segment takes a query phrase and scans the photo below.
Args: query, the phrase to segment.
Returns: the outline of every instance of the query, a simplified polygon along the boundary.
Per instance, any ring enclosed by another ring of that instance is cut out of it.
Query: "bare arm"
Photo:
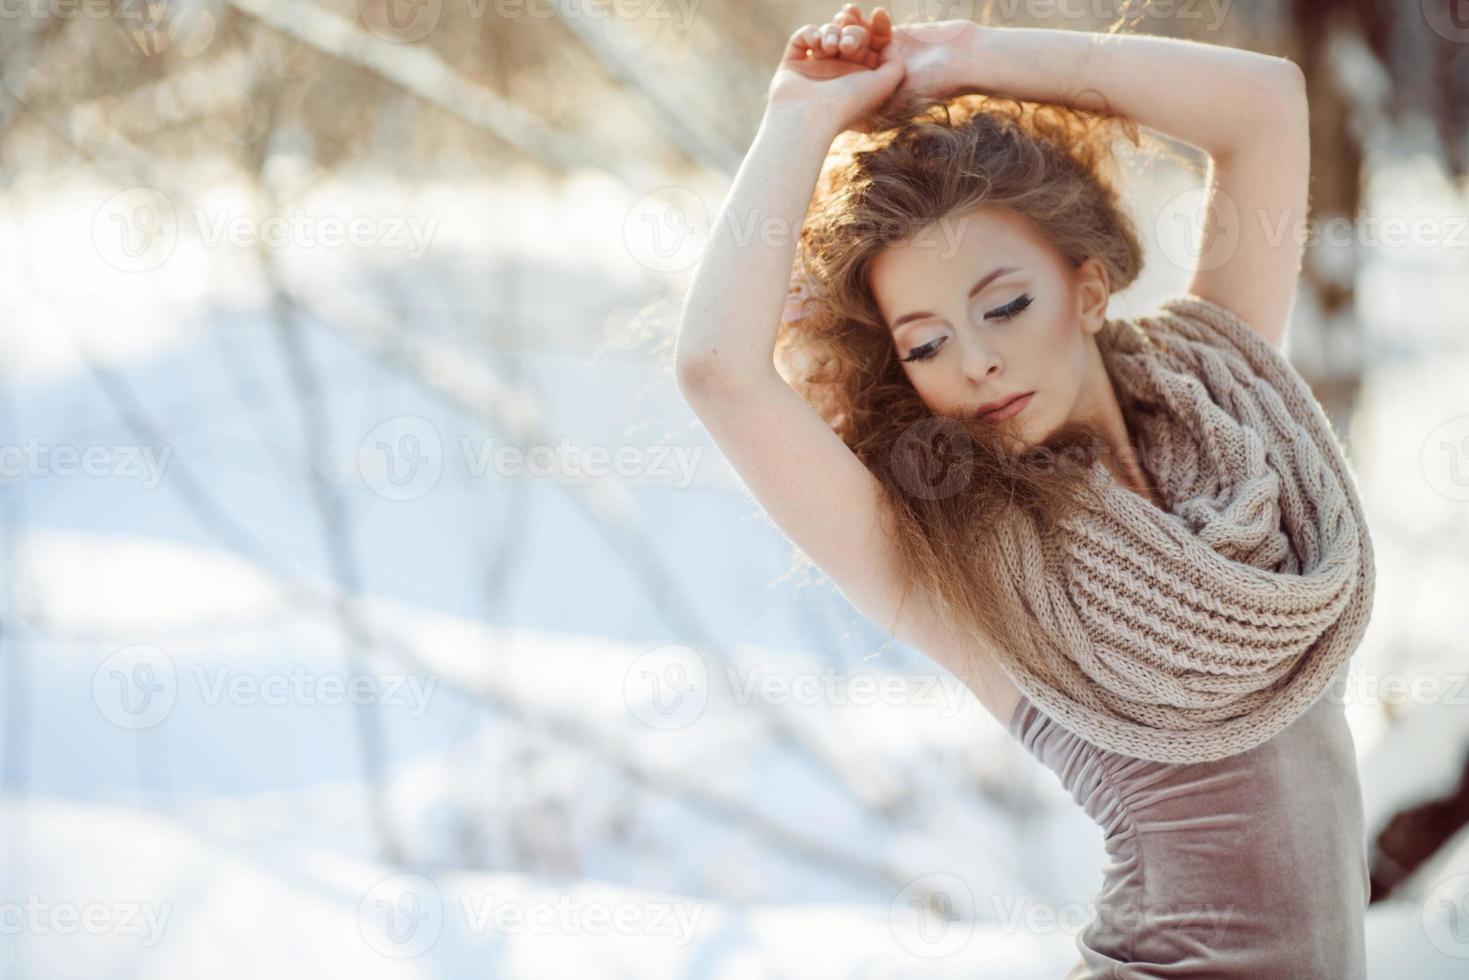
[[[735,178],[685,298],[676,347],[676,370],[680,391],[742,481],[779,529],[817,566],[852,605],[878,627],[927,654],[970,685],[990,707],[1004,680],[977,640],[948,631],[929,598],[900,580],[890,534],[883,525],[882,485],[817,412],[792,389],[775,369],[773,354],[799,231],[827,150],[846,120],[839,105],[772,98],[754,141]],[[854,87],[872,81],[878,99],[902,78],[890,68],[881,87],[875,74],[857,78]]]
[[[1282,349],[1303,255],[1309,188],[1309,131],[1304,77],[1289,59],[1195,41],[1137,35],[1111,35],[1039,28],[998,28],[972,25],[955,40],[958,52],[953,81],[964,88],[1038,101],[1120,111],[1145,126],[1199,147],[1211,158],[1206,182],[1212,196],[1205,210],[1197,267],[1191,269],[1188,291],[1231,310],[1271,344]]]
[[[774,343],[784,307],[798,229],[813,192],[822,160],[835,134],[819,111],[804,105],[770,105],[733,183],[694,276],[684,304],[675,354],[679,389],[737,473],[775,523],[864,614],[892,633],[902,599],[879,516],[880,487],[877,480],[819,415],[788,386],[773,364]],[[756,230],[746,241],[740,230]]]
[[[1000,28],[975,25],[957,41],[963,48],[962,82],[977,89],[1032,101],[1059,103],[1094,109],[1103,103],[1148,127],[1176,137],[1218,157],[1260,140],[1261,130],[1293,115],[1305,93],[1300,69],[1288,59],[1230,47],[1183,39],[1038,28]]]
[[[820,112],[804,104],[770,106],[713,225],[683,305],[675,357],[680,375],[719,373],[744,377],[767,374],[778,377],[773,364],[774,345],[786,298],[798,234],[824,158],[838,130]]]

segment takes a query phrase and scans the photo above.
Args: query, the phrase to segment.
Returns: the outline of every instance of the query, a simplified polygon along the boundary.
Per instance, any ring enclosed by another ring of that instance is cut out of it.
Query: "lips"
[[[1034,393],[1032,392],[1024,392],[993,403],[989,403],[987,407],[982,407],[976,414],[980,416],[988,416],[999,412],[1010,406],[1020,399],[1025,398]]]

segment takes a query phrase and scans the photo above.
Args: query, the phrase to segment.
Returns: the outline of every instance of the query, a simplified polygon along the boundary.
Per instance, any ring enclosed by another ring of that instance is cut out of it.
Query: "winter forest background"
[[[801,570],[683,403],[671,376],[671,341],[689,271],[759,118],[765,87],[790,30],[829,18],[837,2],[492,0],[12,0],[0,16],[0,977],[1060,977],[1101,877],[1101,833],[958,682],[860,617],[819,574]],[[1287,348],[1349,444],[1379,551],[1377,609],[1344,693],[1361,763],[1374,875],[1368,939],[1374,978],[1469,976],[1469,176],[1469,16],[1462,3],[1378,1],[1140,3],[887,3],[898,21],[963,17],[1008,25],[1134,30],[1288,55],[1307,72],[1312,112],[1312,228]],[[1147,273],[1113,308],[1129,316],[1183,284],[1202,212],[1201,172],[1161,160],[1132,169],[1128,198],[1151,249]]]

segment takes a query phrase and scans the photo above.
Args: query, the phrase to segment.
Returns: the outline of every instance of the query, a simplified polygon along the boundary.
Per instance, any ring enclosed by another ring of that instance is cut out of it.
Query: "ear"
[[[1081,323],[1083,330],[1090,334],[1096,334],[1104,325],[1110,294],[1109,282],[1105,266],[1096,257],[1088,257],[1076,270],[1074,276],[1080,310]]]

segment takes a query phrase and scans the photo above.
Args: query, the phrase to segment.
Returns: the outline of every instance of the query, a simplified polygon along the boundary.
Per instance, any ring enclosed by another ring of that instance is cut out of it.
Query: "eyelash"
[[[1029,295],[1023,293],[1020,297],[1009,303],[985,314],[985,319],[994,319],[1009,320],[1023,312],[1033,301]],[[935,356],[941,346],[942,337],[912,350],[908,357],[901,359],[906,363],[922,361]]]

